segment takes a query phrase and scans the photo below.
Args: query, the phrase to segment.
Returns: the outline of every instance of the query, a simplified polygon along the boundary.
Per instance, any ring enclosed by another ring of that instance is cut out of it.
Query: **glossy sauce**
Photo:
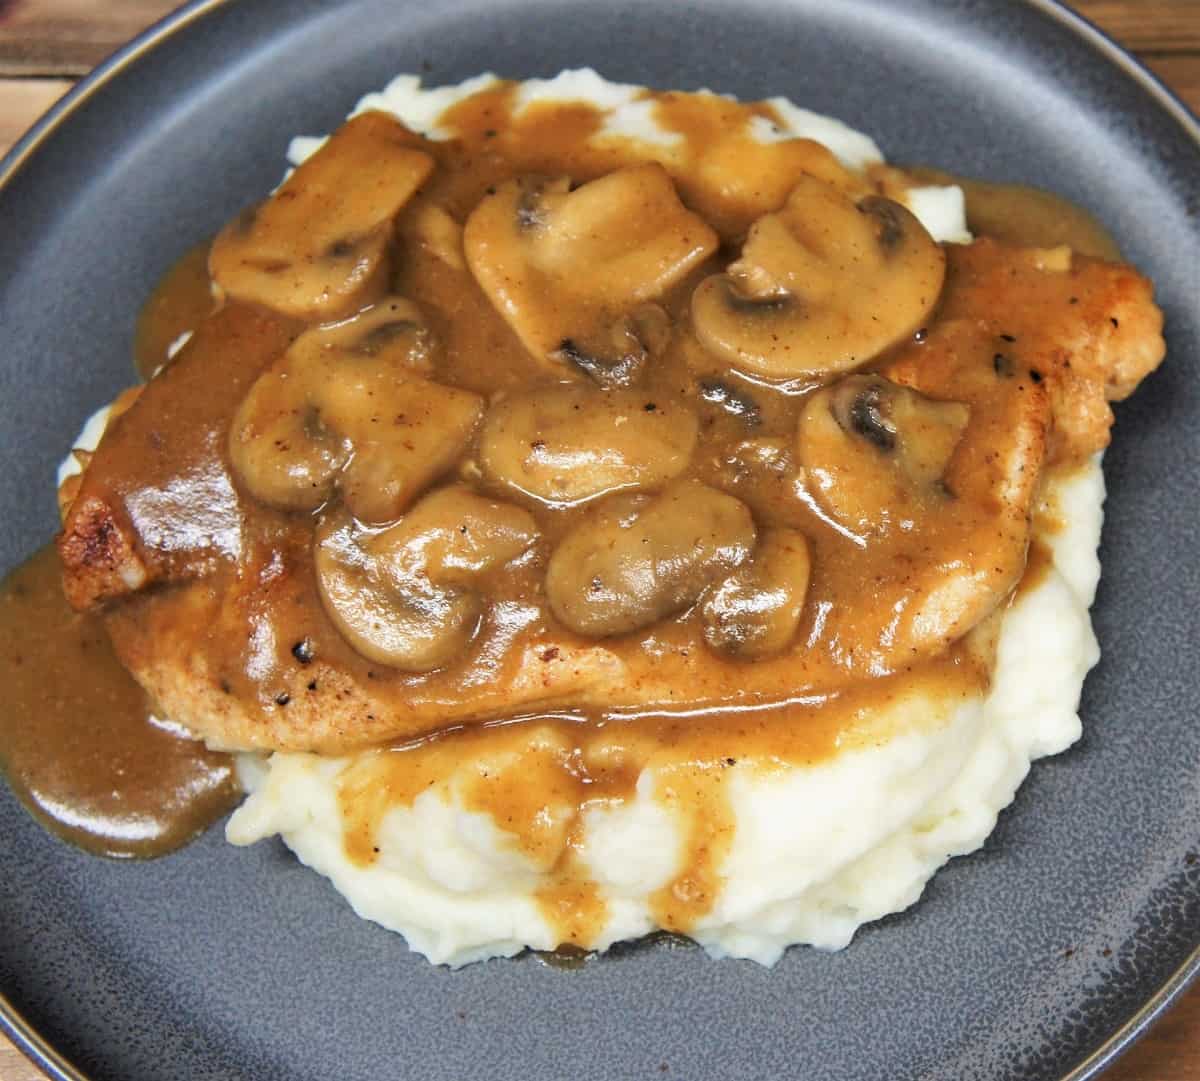
[[[239,796],[230,756],[211,751],[153,718],[146,695],[114,656],[101,618],[73,613],[63,598],[57,552],[49,545],[4,579],[0,592],[0,685],[5,689],[5,705],[0,714],[0,767],[19,798],[45,826],[77,846],[103,856],[147,858],[175,851],[233,806]]]
[[[940,724],[947,706],[986,690],[995,619],[939,655],[903,664],[871,658],[881,612],[903,600],[907,580],[893,568],[919,562],[938,537],[988,528],[976,509],[948,504],[945,515],[876,543],[864,574],[862,545],[784,491],[782,474],[741,476],[733,449],[746,440],[789,440],[808,387],[767,389],[734,375],[739,392],[756,404],[752,419],[696,398],[696,387],[706,374],[728,377],[682,336],[638,385],[649,403],[680,403],[701,413],[703,438],[688,474],[735,492],[763,523],[800,529],[811,539],[815,569],[799,639],[810,648],[752,666],[698,649],[695,619],[686,614],[607,645],[636,671],[651,656],[651,701],[641,706],[563,710],[478,724],[513,711],[505,690],[515,654],[547,643],[542,659],[550,666],[565,636],[530,599],[542,591],[537,564],[496,583],[491,609],[470,656],[446,669],[422,675],[386,669],[356,654],[331,625],[314,588],[311,517],[271,510],[243,497],[231,475],[226,444],[229,416],[263,369],[301,329],[288,320],[232,302],[214,314],[200,247],[165,278],[138,323],[138,369],[148,374],[182,330],[198,329],[179,359],[148,385],[140,419],[115,427],[103,446],[103,467],[86,475],[83,490],[124,509],[159,588],[114,605],[107,620],[122,659],[149,682],[155,667],[205,658],[212,702],[229,695],[264,727],[249,742],[268,747],[304,702],[342,707],[355,688],[370,688],[369,703],[412,716],[410,739],[356,757],[340,779],[347,854],[363,866],[377,858],[375,834],[382,815],[450,777],[465,759],[482,764],[461,795],[469,809],[489,812],[550,879],[538,898],[565,943],[585,948],[605,918],[604,904],[576,859],[587,808],[628,799],[643,768],[657,771],[655,798],[678,815],[685,840],[678,873],[653,902],[662,927],[684,932],[713,905],[733,830],[726,783],[730,771],[815,762],[890,735],[888,724]],[[5,589],[5,664],[22,657],[14,717],[46,716],[32,740],[23,721],[0,732],[8,773],[31,806],[62,805],[56,821],[122,815],[177,844],[230,804],[229,762],[145,724],[145,701],[108,654],[97,621],[73,616],[56,600],[52,557],[43,556]],[[580,183],[625,163],[620,151],[580,145],[599,120],[587,106],[534,106],[514,119],[506,85],[471,98],[446,117],[463,138],[430,146],[439,168],[396,224],[405,257],[394,266],[391,288],[427,310],[440,345],[437,380],[486,395],[555,381],[526,354],[469,274],[428,251],[417,226],[422,207],[442,206],[461,222],[491,186],[518,172],[567,172]],[[787,194],[736,188],[737,161],[769,152],[747,138],[729,138],[718,114],[727,104],[662,94],[657,110],[660,123],[684,136],[674,164],[686,201],[709,218],[728,243]],[[1041,193],[968,185],[969,206],[977,229],[1100,250],[1096,228],[1080,216],[1064,229]],[[49,709],[42,703],[47,673],[82,655],[98,658]],[[589,511],[534,507],[546,552]],[[845,172],[822,147],[795,143],[788,166],[837,179]],[[67,834],[94,850],[119,847],[96,825]],[[681,320],[697,273],[661,301]],[[75,750],[77,717],[102,715],[86,751]],[[32,596],[40,598],[39,630],[19,629]],[[1003,428],[1007,414],[981,405],[975,422]],[[966,344],[990,367],[994,341],[981,337]],[[167,846],[139,836],[127,852],[142,855]],[[513,498],[467,470],[466,474],[492,497]],[[677,709],[673,695],[723,705]],[[174,817],[181,791],[195,792],[185,816]],[[692,174],[704,151],[711,171]]]
[[[1020,246],[1049,248],[1064,245],[1081,254],[1114,261],[1120,260],[1120,252],[1111,234],[1086,210],[1051,192],[1029,186],[994,183],[928,168],[908,169],[909,174],[922,183],[959,186],[964,190],[968,228],[977,236],[986,236]]]

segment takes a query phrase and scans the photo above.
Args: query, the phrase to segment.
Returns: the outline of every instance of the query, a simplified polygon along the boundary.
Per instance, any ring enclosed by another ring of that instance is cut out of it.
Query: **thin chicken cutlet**
[[[769,164],[787,173],[782,207],[741,202],[704,215],[716,184],[678,181],[664,165],[582,148],[562,117],[558,172],[550,175],[534,121],[511,122],[508,136],[429,142],[379,112],[352,120],[268,199],[218,236],[208,261],[218,302],[184,349],[112,424],[67,503],[60,545],[68,597],[80,608],[103,606],[119,655],[167,713],[220,748],[341,751],[425,734],[448,725],[569,707],[594,712],[776,703],[898,674],[946,656],[1010,597],[1025,569],[1033,510],[1045,470],[1089,457],[1108,443],[1112,399],[1124,397],[1162,358],[1161,320],[1148,282],[1129,267],[1072,253],[999,244],[937,245],[905,206],[879,195],[814,142]]]

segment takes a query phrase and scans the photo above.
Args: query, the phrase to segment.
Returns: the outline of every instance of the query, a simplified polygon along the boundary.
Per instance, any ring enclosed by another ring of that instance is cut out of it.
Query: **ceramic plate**
[[[0,1022],[67,1078],[59,1053],[91,1079],[422,1079],[796,1078],[1055,1081],[1091,1076],[1184,984],[1200,942],[1200,727],[1195,723],[1197,562],[1191,554],[1200,501],[1194,477],[1200,449],[1200,140],[1195,122],[1154,81],[1087,25],[1047,3],[940,0],[671,0],[402,2],[398,0],[231,0],[193,5],[125,51],[70,96],[6,161],[0,206],[0,567],[10,567],[54,531],[53,469],[85,415],[130,381],[133,315],[155,280],[176,257],[278,181],[289,135],[330,131],[361,95],[406,70],[446,83],[489,68],[517,78],[591,64],[614,80],[760,96],[783,94],[874,133],[890,158],[1052,188],[1090,208],[1112,227],[1129,258],[1153,277],[1168,320],[1169,363],[1118,411],[1117,439],[1105,462],[1110,491],[1096,623],[1105,658],[1084,689],[1084,738],[1069,754],[1038,764],[984,850],[941,871],[914,909],[868,928],[841,954],[793,949],[773,971],[745,962],[712,963],[698,949],[641,946],[570,972],[526,960],[492,962],[449,973],[409,953],[400,939],[356,918],[329,886],[272,843],[241,851],[224,844],[219,827],[177,856],[145,864],[106,863],[69,849],[34,826],[7,791],[0,792],[0,983],[15,1012]]]

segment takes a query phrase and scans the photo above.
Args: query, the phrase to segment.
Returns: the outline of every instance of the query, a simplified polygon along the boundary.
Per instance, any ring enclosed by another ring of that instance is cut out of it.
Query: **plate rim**
[[[218,8],[236,4],[240,0],[188,0],[116,50],[71,87],[21,137],[0,160],[0,191],[10,185],[40,148],[70,120],[74,113],[110,82],[122,75],[144,55]],[[1061,0],[1019,0],[1025,6],[1054,20],[1152,97],[1156,105],[1174,120],[1184,135],[1200,149],[1200,117],[1158,76],[1100,27]],[[1114,1063],[1195,983],[1200,983],[1200,942],[1162,984],[1121,1026],[1061,1077],[1060,1081],[1090,1081]],[[59,1052],[0,990],[0,1031],[51,1081],[91,1081],[90,1077]]]

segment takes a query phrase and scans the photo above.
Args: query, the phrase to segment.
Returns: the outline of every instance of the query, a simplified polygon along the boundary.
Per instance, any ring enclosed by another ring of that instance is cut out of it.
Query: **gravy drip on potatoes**
[[[186,843],[237,802],[239,793],[230,756],[208,750],[203,744],[154,720],[144,692],[115,657],[101,618],[71,611],[62,595],[60,563],[53,546],[47,546],[6,578],[0,591],[0,670],[6,701],[0,716],[0,766],[18,796],[44,825],[79,847],[103,856],[147,858],[171,852]]]
[[[520,852],[549,878],[537,895],[542,909],[565,943],[587,947],[606,921],[605,905],[581,858],[586,812],[633,799],[640,773],[649,767],[655,774],[654,798],[675,817],[683,839],[677,872],[652,898],[653,915],[661,928],[684,933],[710,909],[720,892],[720,865],[735,836],[727,788],[736,769],[771,772],[790,764],[817,764],[841,751],[885,741],[897,734],[887,720],[903,714],[907,723],[937,723],[920,705],[971,700],[987,682],[992,619],[939,660],[834,695],[762,708],[723,709],[681,716],[667,713],[564,713],[460,728],[425,739],[356,756],[338,779],[347,855],[362,867],[378,859],[377,830],[391,807],[406,806],[432,788],[457,797],[464,810],[489,815],[499,828],[513,835]]]
[[[233,478],[227,446],[230,418],[259,374],[305,330],[300,323],[233,300],[202,322],[180,359],[146,387],[159,401],[151,423],[114,429],[106,441],[104,469],[87,472],[82,489],[127,509],[162,585],[121,600],[105,616],[118,653],[136,672],[153,665],[155,650],[214,659],[213,682],[264,722],[285,720],[298,697],[344,696],[346,684],[369,685],[377,699],[414,716],[411,740],[357,757],[340,782],[348,853],[364,866],[378,857],[374,837],[383,813],[446,781],[466,753],[496,760],[459,794],[468,809],[487,811],[552,878],[539,900],[563,942],[587,947],[604,918],[603,903],[578,860],[583,812],[591,805],[628,799],[643,768],[656,768],[658,800],[682,817],[685,844],[677,874],[654,902],[661,926],[684,932],[709,910],[719,890],[719,867],[733,835],[725,778],[729,770],[814,762],[886,735],[870,720],[903,698],[925,694],[937,701],[972,698],[987,689],[991,619],[979,632],[906,660],[882,648],[881,614],[905,603],[908,581],[896,568],[919,566],[942,535],[984,535],[996,526],[979,508],[932,495],[913,500],[905,521],[867,536],[847,529],[793,493],[792,446],[799,416],[815,390],[811,384],[768,386],[729,369],[676,329],[632,386],[646,415],[682,411],[698,418],[698,444],[676,482],[699,482],[736,495],[752,512],[758,530],[794,530],[811,545],[812,573],[795,640],[804,646],[786,657],[749,660],[707,649],[694,608],[604,643],[619,656],[652,655],[664,685],[677,687],[651,708],[566,709],[442,731],[427,721],[468,689],[478,693],[470,723],[506,715],[503,681],[516,655],[531,649],[552,666],[563,641],[587,645],[545,612],[545,558],[596,510],[594,499],[569,506],[523,494],[480,470],[474,442],[451,472],[486,497],[521,506],[533,516],[539,536],[532,555],[488,580],[489,605],[463,658],[431,671],[406,671],[371,661],[352,648],[322,605],[313,557],[315,516],[250,499]],[[515,116],[511,84],[473,95],[443,118],[461,137],[423,147],[437,162],[430,179],[399,215],[388,291],[416,303],[430,324],[436,383],[487,398],[547,392],[566,379],[594,391],[585,362],[557,372],[531,356],[464,267],[455,229],[481,201],[515,175],[569,175],[575,186],[629,164],[626,150],[583,144],[601,126],[598,112],[584,104],[533,104]],[[682,138],[671,153],[682,173],[705,157],[709,175],[678,181],[683,200],[715,226],[726,249],[788,194],[737,189],[739,155],[761,152],[750,139],[728,140],[716,115],[727,102],[657,94],[657,120]],[[139,370],[152,368],[154,352],[179,335],[185,314],[209,310],[209,283],[194,253],[163,282],[139,329]],[[688,325],[688,301],[700,280],[727,264],[728,250],[705,259],[655,300],[676,327]],[[795,170],[854,184],[829,153],[814,143],[793,146]],[[990,380],[996,346],[990,332],[961,330],[940,348],[977,352]],[[975,425],[1002,427],[1012,423],[1005,407],[989,408],[985,388],[962,386]],[[923,328],[872,368],[919,353],[931,335]],[[1017,192],[1006,212],[1015,221],[1038,200]],[[674,710],[673,695],[723,704],[699,710]],[[47,758],[67,743],[65,730],[43,742]],[[38,652],[40,666],[57,665],[62,645]],[[739,197],[720,203],[713,194],[731,182]],[[753,664],[759,693],[741,692]],[[770,105],[752,107],[771,120]]]

